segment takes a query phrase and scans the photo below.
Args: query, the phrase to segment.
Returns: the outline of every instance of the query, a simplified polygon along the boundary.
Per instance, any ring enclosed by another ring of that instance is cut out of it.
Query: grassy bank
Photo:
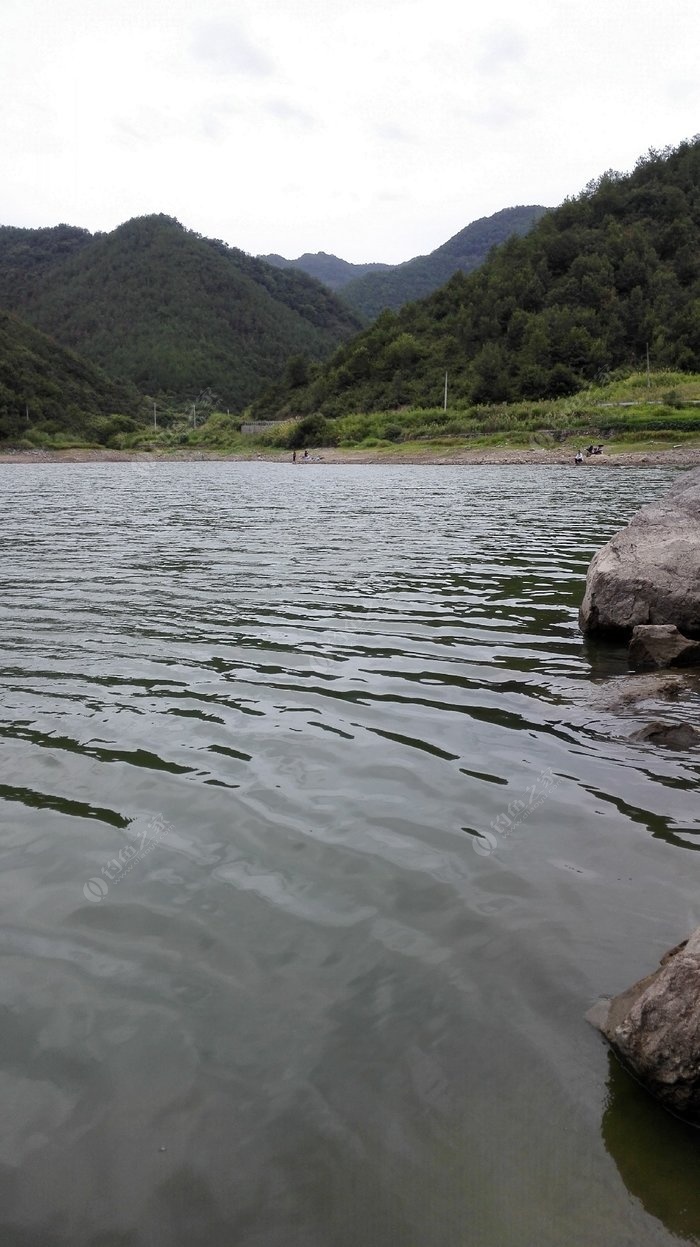
[[[246,417],[214,411],[193,428],[190,415],[170,413],[168,427],[146,428],[115,434],[106,445],[109,450],[169,454],[209,453],[239,457],[276,455],[283,451],[323,448],[344,451],[376,451],[400,461],[465,451],[555,451],[569,455],[592,442],[605,444],[606,453],[627,453],[700,446],[700,374],[673,373],[639,374],[612,378],[577,394],[556,400],[458,408],[404,409],[388,412],[358,413],[329,420],[320,413],[300,421],[283,421],[253,436],[240,431]],[[67,450],[90,447],[92,443],[35,430],[16,446],[21,450]]]

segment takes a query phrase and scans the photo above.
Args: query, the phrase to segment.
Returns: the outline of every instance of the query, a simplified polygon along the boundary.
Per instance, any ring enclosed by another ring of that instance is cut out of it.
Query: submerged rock
[[[660,668],[671,666],[688,666],[700,664],[700,642],[691,640],[684,636],[674,624],[660,624],[658,625],[639,625],[634,628],[629,648],[629,660],[632,667],[637,670]]]
[[[657,745],[683,749],[696,745],[700,745],[700,729],[691,724],[659,721],[653,721],[634,732],[630,735],[629,739],[635,741],[649,742]]]
[[[665,671],[628,676],[611,681],[600,689],[599,698],[604,707],[613,710],[624,710],[641,702],[652,701],[677,701],[688,689],[692,692],[693,686],[681,673]]]
[[[642,508],[626,527],[595,555],[588,570],[585,594],[579,615],[580,627],[585,634],[627,639],[638,624],[674,624],[688,637],[700,639],[700,470],[696,469],[683,475],[670,491],[657,501]]]
[[[674,1114],[700,1126],[700,926],[688,939],[665,954],[657,970],[611,1000],[600,1002],[589,1011],[587,1018],[604,1036],[623,1062],[637,1079]]]
[[[594,688],[591,695],[591,701],[602,709],[619,712],[626,711],[640,703],[653,701],[676,702],[686,693],[692,696],[695,691],[700,691],[700,684],[695,680],[689,679],[687,673],[673,672],[666,670],[657,671],[640,674],[630,674],[610,680]]]

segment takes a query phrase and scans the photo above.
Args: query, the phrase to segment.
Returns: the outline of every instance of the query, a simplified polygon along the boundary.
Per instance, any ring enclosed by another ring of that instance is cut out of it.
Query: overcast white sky
[[[353,261],[379,260],[395,263],[430,251],[476,218],[517,203],[557,204],[609,167],[628,171],[647,148],[675,144],[700,130],[700,6],[693,0],[492,0],[477,6],[444,0],[162,0],[3,0],[0,33],[0,129],[4,175],[0,192],[0,224],[39,226],[63,222],[106,231],[135,215],[164,211],[191,228],[254,253],[277,252],[293,259],[304,251],[326,250]]]

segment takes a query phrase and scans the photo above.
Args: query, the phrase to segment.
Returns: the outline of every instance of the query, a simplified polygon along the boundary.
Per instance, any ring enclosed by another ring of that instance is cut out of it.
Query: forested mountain
[[[136,427],[135,421],[143,418],[141,397],[132,386],[115,382],[94,366],[58,345],[45,335],[8,313],[0,312],[0,440],[20,440],[39,425],[47,433],[71,432],[88,440],[105,441],[116,432]]]
[[[406,304],[426,296],[445,284],[455,272],[470,272],[483,263],[491,249],[512,236],[526,234],[547,209],[538,205],[506,208],[489,217],[474,221],[430,254],[415,258],[381,272],[368,273],[349,282],[342,290],[342,299],[366,321],[374,318],[387,308],[397,310]]]
[[[345,346],[304,385],[270,394],[255,409],[278,414],[322,411],[330,416],[352,411],[386,410],[406,405],[433,406],[441,403],[445,372],[449,372],[450,402],[486,403],[555,396],[572,392],[609,370],[643,364],[648,346],[653,368],[700,370],[700,137],[660,153],[651,151],[628,176],[608,171],[577,196],[542,217],[527,236],[511,239],[492,252],[483,266],[469,275],[459,273],[427,299],[381,315],[376,323]]]
[[[376,263],[352,263],[321,251],[317,253],[306,253],[293,261],[276,254],[265,255],[258,258],[276,267],[300,269],[335,291],[339,291],[352,281],[369,273],[392,268],[390,264]]]
[[[282,370],[289,357],[304,355],[321,359],[359,327],[356,319],[325,287],[301,272],[278,270],[222,242],[201,237],[165,215],[135,218],[108,234],[91,235],[62,226],[54,230],[0,229],[0,304],[103,367],[111,376],[128,379],[146,393],[187,400],[206,388],[213,389],[222,405],[240,409]]]

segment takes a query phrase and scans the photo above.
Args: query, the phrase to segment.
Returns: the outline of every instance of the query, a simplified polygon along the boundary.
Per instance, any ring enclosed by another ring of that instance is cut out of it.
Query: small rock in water
[[[657,745],[683,749],[696,745],[700,745],[700,729],[691,724],[653,721],[630,735],[629,739],[635,741],[646,741]]]
[[[634,627],[629,649],[629,657],[630,665],[637,670],[645,670],[675,666],[687,666],[700,664],[700,643],[685,637],[674,624],[659,624],[655,625],[638,625]]]
[[[629,674],[621,678],[616,678],[596,687],[592,694],[592,700],[602,708],[614,711],[624,710],[640,702],[660,700],[677,700],[686,691],[690,693],[694,692],[694,684],[690,682],[686,673],[672,672],[666,670],[640,674]]]

